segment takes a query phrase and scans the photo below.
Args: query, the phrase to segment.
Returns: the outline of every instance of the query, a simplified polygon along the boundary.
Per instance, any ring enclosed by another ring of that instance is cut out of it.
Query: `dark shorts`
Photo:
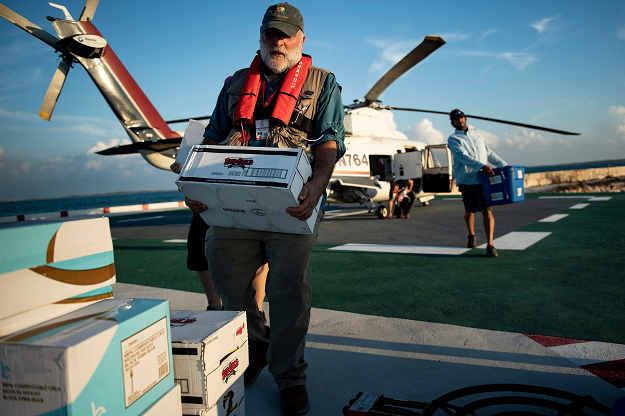
[[[208,264],[205,253],[205,239],[206,233],[209,227],[203,220],[199,214],[195,213],[194,212],[188,234],[187,245],[188,254],[187,259],[187,269],[194,271],[204,271],[208,270]]]
[[[468,213],[472,213],[479,212],[483,210],[492,210],[491,206],[487,205],[484,194],[483,189],[481,184],[473,185],[460,184],[458,188],[462,195],[462,199],[464,204],[465,210]]]

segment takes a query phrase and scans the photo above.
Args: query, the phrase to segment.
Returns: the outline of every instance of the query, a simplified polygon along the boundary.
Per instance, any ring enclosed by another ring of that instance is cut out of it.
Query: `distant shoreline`
[[[131,194],[143,194],[147,193],[170,192],[177,190],[156,190],[134,191],[124,191],[104,193],[90,194],[79,195],[75,195],[56,197],[38,198],[20,199],[0,200],[0,203],[7,202],[37,201],[44,200],[56,200],[60,199],[81,198],[90,197],[109,196]]]
[[[625,159],[615,159],[611,160],[595,161],[585,162],[569,163],[553,165],[526,166],[525,173],[534,173],[560,171],[598,168],[609,167],[625,166]],[[46,200],[54,200],[78,198],[106,197],[111,196],[115,196],[131,194],[143,194],[163,192],[175,192],[176,190],[157,190],[135,191],[126,191],[103,193],[56,197],[38,198],[20,199],[0,200],[0,203],[15,202],[39,201]]]

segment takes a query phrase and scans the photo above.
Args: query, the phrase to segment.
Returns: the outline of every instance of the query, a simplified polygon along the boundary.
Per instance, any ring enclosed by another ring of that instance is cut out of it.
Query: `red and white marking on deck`
[[[609,343],[540,335],[524,334],[524,335],[593,374],[599,377],[618,388],[625,390],[625,345]]]

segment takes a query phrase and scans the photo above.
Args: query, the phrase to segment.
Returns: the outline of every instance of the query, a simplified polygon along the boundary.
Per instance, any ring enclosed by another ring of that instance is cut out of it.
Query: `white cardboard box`
[[[28,416],[37,415],[103,415],[138,416],[174,386],[169,324],[169,302],[161,300],[135,299],[111,299],[102,301],[3,338],[0,342],[0,359],[3,395],[0,399],[0,414]]]
[[[243,379],[243,374],[249,363],[248,343],[245,312],[235,311],[189,311],[173,310],[171,314],[171,327],[175,382],[181,386],[182,407],[184,415],[203,415],[222,398],[224,393],[233,386],[238,379]]]
[[[180,389],[180,385],[175,384],[168,393],[164,395],[159,399],[140,416],[182,416]]]
[[[206,409],[192,415],[207,416],[245,416],[245,395],[244,378],[240,376],[226,391],[221,394],[216,403],[212,404]]]
[[[285,212],[286,207],[294,207],[299,205],[298,197],[304,185],[312,176],[312,168],[307,154],[301,149],[294,149],[259,147],[240,147],[195,145],[176,182],[180,191],[188,198],[203,202],[209,209],[200,215],[207,224],[215,226],[287,233],[312,234],[321,202],[320,198],[313,214],[307,221],[301,221]]]
[[[113,298],[112,286],[107,286],[100,289],[77,296],[16,314],[6,318],[0,319],[0,338],[60,316],[90,305],[101,300],[109,298]]]
[[[94,219],[22,226],[10,228],[0,229],[0,319],[89,292],[111,285],[116,282],[112,242],[108,218]]]

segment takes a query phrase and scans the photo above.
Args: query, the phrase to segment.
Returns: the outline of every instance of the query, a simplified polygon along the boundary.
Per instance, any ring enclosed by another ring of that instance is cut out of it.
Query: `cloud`
[[[85,164],[84,166],[86,170],[101,170],[102,168],[102,161],[100,160],[88,160]]]
[[[398,126],[394,120],[394,115],[391,111],[387,110],[380,110],[380,114],[382,115],[386,122],[388,128],[392,130],[396,130]]]
[[[20,168],[23,172],[27,174],[29,173],[30,163],[31,162],[26,161],[21,164],[20,163]]]
[[[385,39],[376,39],[370,38],[368,42],[381,50],[377,58],[375,58],[369,69],[371,76],[376,80],[385,73],[394,65],[407,55],[416,45],[420,44],[422,40],[410,39],[404,41],[400,41]]]
[[[530,25],[532,27],[538,31],[538,33],[542,34],[544,32],[552,29],[553,28],[549,27],[549,23],[556,19],[558,17],[556,16],[557,17],[545,18],[543,19]]]
[[[17,111],[10,111],[0,107],[0,118],[9,118],[13,120],[35,121],[39,121],[39,116],[34,114],[21,112]]]
[[[484,139],[489,148],[494,149],[496,149],[499,145],[499,138],[498,136],[494,134],[484,130],[479,130],[483,133]],[[473,129],[475,128],[475,127],[471,125],[468,126]]]
[[[496,30],[492,29],[493,30],[488,30],[484,31],[480,37],[478,39],[476,43],[479,45],[482,40],[488,36],[493,34],[496,33],[500,32],[500,30]]]
[[[524,70],[528,66],[538,60],[534,54],[526,53],[510,52],[498,53],[482,51],[463,51],[462,54],[471,56],[488,57],[493,57],[493,58],[506,60],[513,64],[518,70]]]
[[[123,144],[129,144],[132,142],[128,139],[121,140],[117,138],[113,138],[105,142],[101,140],[97,142],[91,147],[87,150],[87,154],[93,154],[97,152],[108,148],[117,146]]]
[[[550,148],[550,143],[540,134],[533,131],[528,132],[526,129],[520,129],[520,133],[513,135],[509,135],[506,131],[505,143],[510,147],[521,150],[530,148],[537,152]]]
[[[414,140],[425,142],[427,144],[437,144],[446,143],[446,136],[440,131],[434,128],[431,120],[425,118],[418,122],[412,127],[407,128],[406,134],[409,139]]]
[[[467,34],[455,32],[453,33],[447,33],[439,35],[442,38],[447,42],[452,41],[463,41],[468,39],[472,36],[469,34]]]
[[[624,40],[625,40],[625,28],[621,30],[617,33],[617,38]]]
[[[617,137],[619,138],[619,142],[625,142],[625,106],[609,106],[608,113],[608,124],[610,128],[612,134],[616,133]]]
[[[4,160],[2,160],[5,153],[5,151],[0,145],[0,168],[4,168],[5,164]]]

